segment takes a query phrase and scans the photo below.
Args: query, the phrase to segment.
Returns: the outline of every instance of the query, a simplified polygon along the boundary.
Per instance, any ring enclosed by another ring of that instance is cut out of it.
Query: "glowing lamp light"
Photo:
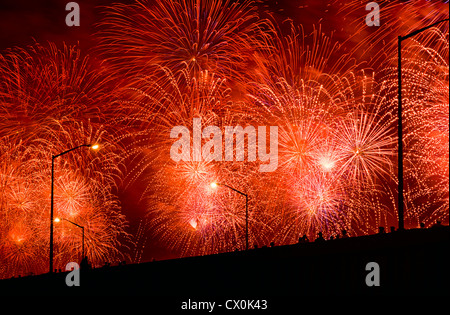
[[[99,145],[98,144],[94,144],[93,146],[92,144],[90,148],[94,150],[98,150],[99,149]]]
[[[60,222],[61,221],[60,218],[55,218],[54,221],[56,223]]]
[[[211,188],[215,188],[213,189],[217,188],[218,184],[215,182],[213,182],[210,184]]]

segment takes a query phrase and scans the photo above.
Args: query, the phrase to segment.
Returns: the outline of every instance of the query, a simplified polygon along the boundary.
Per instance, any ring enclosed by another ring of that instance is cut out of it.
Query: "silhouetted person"
[[[316,242],[320,242],[325,240],[323,237],[322,232],[320,232],[319,231],[318,236],[315,241]]]
[[[270,244],[270,247],[274,247],[275,245],[274,241],[273,243],[272,241]]]
[[[390,231],[391,233],[395,232],[395,227],[393,226],[390,227]]]
[[[328,240],[334,240],[334,236],[333,235],[329,237],[331,238]]]
[[[425,225],[422,221],[420,224],[420,228],[423,228],[421,229],[425,228]]]
[[[305,243],[309,242],[309,240],[307,236],[306,235],[305,233],[300,239],[299,237],[299,243]]]
[[[440,219],[439,221],[438,219],[435,224],[434,223],[433,227],[438,227],[442,226],[441,223]]]
[[[348,237],[347,232],[344,228],[342,231],[342,236],[343,238],[347,238]]]
[[[383,234],[385,229],[383,228],[385,227],[380,227],[378,228],[379,230],[379,234]]]
[[[84,256],[82,260],[81,259],[80,267],[81,269],[86,270],[90,270],[91,268],[90,264],[89,264],[87,256]]]

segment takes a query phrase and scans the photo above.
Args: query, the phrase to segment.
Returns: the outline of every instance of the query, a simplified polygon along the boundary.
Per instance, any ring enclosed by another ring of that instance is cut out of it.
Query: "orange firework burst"
[[[346,1],[334,0],[332,5],[337,8],[337,18],[343,21],[339,26],[342,42],[353,55],[359,60],[365,60],[377,70],[383,70],[384,61],[396,55],[397,45],[397,37],[405,35],[441,20],[449,17],[449,5],[443,1],[412,0],[408,1],[377,1],[380,7],[381,15],[380,19],[381,23],[381,27],[371,28],[366,25],[364,18],[369,12],[364,9],[367,3],[359,0]],[[433,44],[433,38],[428,38],[422,43],[426,45]],[[448,33],[448,23],[441,25]]]
[[[207,71],[202,71],[193,77],[187,69],[175,74],[166,68],[161,68],[159,72],[137,81],[134,88],[127,88],[125,93],[130,101],[125,105],[130,107],[130,125],[135,127],[130,157],[137,167],[130,174],[132,181],[144,180],[146,186],[143,197],[147,204],[151,227],[157,237],[183,255],[201,254],[229,250],[238,246],[242,240],[243,214],[242,207],[243,203],[236,200],[235,196],[208,193],[209,184],[213,181],[219,180],[249,187],[245,176],[251,177],[256,164],[235,161],[225,162],[203,159],[199,162],[189,158],[177,162],[171,159],[171,148],[176,139],[170,137],[172,128],[182,125],[193,132],[193,118],[200,118],[203,126],[214,125],[223,130],[224,126],[234,126],[248,118],[248,112],[243,112],[242,105],[233,102],[230,93],[223,80]],[[237,203],[242,206],[236,208]],[[193,154],[191,148],[189,154]]]
[[[0,248],[2,252],[1,259],[7,259],[8,263],[1,261],[7,267],[1,270],[2,277],[33,272],[40,273],[48,268],[47,261],[49,240],[51,163],[52,156],[83,144],[101,143],[101,152],[97,155],[87,152],[70,154],[55,161],[55,214],[86,226],[86,252],[93,265],[119,256],[119,242],[126,239],[125,218],[120,215],[118,199],[111,193],[116,188],[123,166],[122,151],[115,132],[120,133],[117,127],[114,132],[105,125],[113,111],[103,103],[108,99],[103,77],[89,62],[88,57],[82,58],[78,49],[66,46],[60,50],[52,43],[47,47],[36,44],[25,49],[13,49],[0,56],[0,117],[0,152],[2,165],[0,169],[1,185],[1,207],[0,224],[6,228],[2,232]],[[55,267],[62,268],[68,261],[78,261],[81,252],[79,232],[66,231],[63,238],[59,228],[55,232]]]
[[[341,45],[333,38],[332,34],[328,35],[323,32],[320,24],[314,27],[314,31],[310,34],[306,34],[302,26],[296,27],[291,22],[289,35],[285,35],[281,30],[274,27],[267,30],[267,35],[263,38],[264,48],[259,50],[255,53],[255,62],[257,66],[252,79],[257,82],[263,83],[274,82],[281,80],[285,81],[288,85],[295,88],[310,84],[316,83],[320,81],[320,85],[328,85],[327,78],[329,74],[347,73],[356,68],[355,61],[351,58],[341,49]],[[340,56],[338,61],[332,60],[334,56]]]
[[[47,46],[35,44],[26,48],[17,48],[9,50],[0,56],[0,74],[2,81],[0,88],[0,136],[9,135],[15,135],[24,140],[39,138],[42,131],[49,124],[70,119],[80,121],[98,122],[111,112],[109,105],[111,101],[108,97],[108,91],[105,84],[105,76],[91,64],[88,57],[83,57],[78,48],[64,45],[63,49],[58,49],[55,44],[51,43]]]
[[[403,79],[405,83],[403,104],[404,108],[405,124],[404,130],[405,136],[405,180],[406,184],[405,191],[408,209],[407,216],[415,224],[423,222],[429,225],[438,220],[444,221],[448,220],[449,191],[449,166],[448,162],[449,154],[449,81],[449,43],[448,32],[444,33],[438,29],[432,28],[416,38],[412,38],[405,44],[403,66]],[[388,77],[387,82],[395,86],[396,82]]]
[[[207,70],[215,73],[223,78],[244,81],[244,75],[250,66],[251,54],[260,47],[258,40],[266,34],[261,30],[268,27],[266,21],[258,17],[257,8],[252,1],[237,2],[228,0],[165,0],[152,2],[144,0],[131,5],[117,4],[108,8],[105,19],[101,22],[102,30],[98,33],[102,44],[101,51],[111,63],[116,73],[127,76],[127,81],[133,80],[138,76],[145,76],[153,71],[155,65],[166,67],[173,71],[186,69],[193,73]]]
[[[256,84],[257,93],[252,97],[261,109],[261,117],[279,126],[279,169],[269,182],[271,187],[277,186],[282,198],[273,198],[273,205],[265,205],[266,211],[273,212],[275,237],[286,242],[295,241],[302,234],[313,236],[320,231],[327,236],[339,233],[341,229],[371,232],[360,226],[373,226],[373,222],[367,222],[368,217],[386,218],[386,209],[380,205],[380,198],[384,202],[389,201],[389,195],[375,197],[377,201],[364,204],[360,201],[381,194],[379,183],[393,180],[393,160],[395,156],[395,122],[384,99],[376,94],[379,88],[373,76],[362,71],[357,73],[349,72],[341,77],[323,74],[310,81],[297,81],[293,87],[283,78],[278,78],[276,84]],[[366,196],[361,198],[363,191]]]
[[[0,221],[2,226],[0,240],[0,258],[1,264],[0,277],[4,277],[32,272],[37,273],[42,272],[43,255],[47,241],[43,234],[43,226],[45,218],[43,205],[44,195],[40,189],[43,182],[42,166],[34,160],[33,148],[24,146],[21,142],[11,139],[0,140],[0,214]]]

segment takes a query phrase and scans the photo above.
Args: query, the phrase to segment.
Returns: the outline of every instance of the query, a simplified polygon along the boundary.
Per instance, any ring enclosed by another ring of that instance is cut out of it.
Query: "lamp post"
[[[401,47],[402,41],[407,39],[420,33],[445,21],[449,21],[449,19],[445,19],[434,23],[426,27],[419,29],[408,34],[404,36],[398,36],[398,230],[404,230],[404,199],[403,190],[404,186],[403,169],[403,137],[402,114],[402,63]]]
[[[49,273],[53,273],[53,234],[54,212],[54,163],[55,159],[63,155],[80,148],[85,147],[91,148],[93,150],[98,150],[100,145],[96,144],[84,144],[79,146],[78,146],[71,149],[63,152],[57,155],[53,155],[52,158],[51,184],[51,201],[50,224],[50,243],[49,266]]]
[[[224,186],[244,196],[245,196],[246,202],[246,226],[245,230],[246,230],[245,234],[246,242],[246,250],[248,250],[249,243],[248,238],[248,195],[226,184],[214,182],[209,185],[213,188],[215,188],[220,185],[220,186]]]
[[[56,218],[55,217],[54,222],[56,222],[56,223],[61,221],[62,220],[66,221],[82,229],[82,259],[84,259],[85,245],[84,247],[85,239],[84,226],[82,226],[67,219],[63,218]]]

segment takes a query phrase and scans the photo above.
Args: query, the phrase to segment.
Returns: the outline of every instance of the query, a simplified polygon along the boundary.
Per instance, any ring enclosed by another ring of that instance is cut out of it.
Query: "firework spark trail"
[[[358,111],[348,115],[346,119],[334,130],[338,154],[337,163],[340,164],[341,172],[341,176],[345,176],[353,185],[357,186],[367,182],[372,183],[379,177],[384,177],[389,178],[393,172],[392,158],[396,140],[393,134],[393,121],[391,113],[385,114],[378,112],[371,113]]]
[[[98,34],[101,42],[101,52],[110,63],[116,74],[120,76],[126,75],[129,82],[138,76],[147,75],[153,71],[155,65],[166,67],[172,71],[187,70],[192,74],[207,70],[215,73],[222,78],[228,78],[230,83],[236,79],[245,82],[246,72],[251,64],[251,54],[260,47],[259,39],[268,35],[262,30],[270,27],[270,23],[258,17],[256,4],[252,1],[233,2],[229,0],[165,0],[152,2],[143,0],[131,5],[117,4],[107,8],[105,17],[100,24],[101,29]]]
[[[132,253],[131,261],[134,263],[140,263],[142,258],[143,253],[145,252],[145,248],[147,244],[148,237],[149,231],[148,220],[144,219],[141,219],[138,225],[136,233],[132,233],[133,237],[134,237]]]
[[[203,72],[197,77],[192,77],[187,71],[183,71],[176,77],[169,69],[162,68],[153,75],[142,78],[135,87],[126,89],[123,98],[128,100],[126,105],[131,109],[127,120],[134,136],[127,152],[136,166],[130,170],[132,180],[136,180],[144,173],[155,165],[161,165],[170,164],[169,158],[170,148],[174,140],[170,138],[171,129],[176,126],[185,126],[192,131],[193,125],[193,118],[198,117],[202,119],[202,125],[215,125],[221,120],[219,113],[225,113],[230,109],[231,103],[230,90],[224,86],[224,80],[218,78],[207,71]],[[192,170],[199,169],[201,173],[211,163],[207,162],[202,162],[197,165],[186,166],[186,174],[190,173],[189,166]]]
[[[306,82],[311,83],[321,81],[322,86],[327,84],[326,78],[328,74],[348,73],[356,68],[356,61],[343,51],[339,42],[333,39],[333,35],[323,33],[321,25],[315,26],[311,34],[306,34],[302,26],[296,26],[290,23],[290,31],[286,36],[273,22],[274,26],[270,28],[266,31],[268,35],[262,38],[261,42],[265,48],[263,49],[258,49],[255,53],[254,61],[257,66],[251,79],[255,82],[262,83],[275,82],[281,78],[290,86],[295,88],[304,85]],[[331,60],[333,56],[340,56],[338,60]]]
[[[107,106],[110,102],[107,97],[108,92],[104,83],[105,74],[93,67],[88,57],[82,57],[79,48],[64,45],[63,49],[58,49],[55,44],[51,43],[47,46],[35,44],[26,48],[17,48],[9,50],[0,56],[0,72],[2,79],[0,86],[0,114],[3,118],[0,122],[0,136],[15,134],[22,139],[39,137],[40,129],[55,120],[73,119],[84,121],[98,122],[108,114]]]
[[[259,59],[261,72],[255,79],[253,86],[249,94],[250,102],[254,102],[260,110],[254,114],[267,124],[280,125],[281,167],[287,166],[296,171],[301,171],[302,165],[311,160],[310,151],[319,144],[322,133],[327,132],[323,122],[327,120],[331,113],[339,110],[339,106],[333,107],[330,100],[335,91],[330,90],[337,86],[332,79],[324,69],[329,66],[326,56],[338,49],[336,45],[318,29],[311,36],[312,43],[307,44],[302,30],[291,29],[291,33],[288,37],[276,33],[266,44],[276,50],[273,55],[261,54]],[[282,117],[281,121],[276,117]]]
[[[438,220],[448,222],[448,202],[449,198],[448,171],[448,58],[448,35],[449,25],[446,21],[433,28],[412,37],[402,43],[402,71],[404,86],[402,93],[403,97],[404,131],[404,170],[405,188],[404,192],[406,208],[405,216],[411,226],[417,226],[422,223],[429,227]],[[448,3],[416,0],[404,2],[396,1],[379,3],[382,9],[381,16],[383,31],[368,32],[368,28],[361,21],[363,5],[356,1],[345,2],[335,1],[334,5],[339,6],[338,15],[349,22],[342,25],[350,28],[345,32],[351,35],[344,43],[357,59],[368,60],[370,65],[375,69],[384,85],[377,93],[384,98],[393,112],[397,109],[397,36],[407,34],[447,18],[449,14]]]
[[[404,84],[403,96],[404,117],[405,167],[405,195],[407,207],[407,217],[415,225],[423,221],[427,226],[432,224],[437,220],[448,220],[448,203],[449,189],[448,180],[449,176],[448,165],[449,148],[448,144],[449,100],[449,68],[448,59],[449,53],[448,34],[436,28],[432,28],[405,43],[403,55],[402,71]],[[385,79],[385,88],[381,93],[386,94],[389,99],[396,95],[397,83],[395,67],[387,67],[388,74]],[[397,102],[393,100],[393,106],[397,106]]]
[[[346,100],[338,93],[336,101],[331,97],[320,102],[311,102],[320,93],[329,96],[323,89],[309,90],[304,94],[304,89],[283,89],[281,94],[267,86],[261,88],[262,93],[256,100],[267,109],[264,113],[267,118],[269,111],[276,119],[276,124],[281,125],[279,138],[280,154],[280,167],[270,185],[284,186],[286,191],[283,195],[285,200],[276,199],[276,203],[265,210],[284,209],[284,214],[274,214],[275,217],[282,215],[281,222],[298,222],[281,229],[290,236],[277,234],[278,239],[297,240],[299,233],[313,235],[321,231],[328,236],[338,233],[343,228],[351,230],[363,212],[373,212],[374,217],[379,208],[371,208],[359,202],[356,191],[377,191],[375,184],[384,179],[392,180],[391,175],[396,139],[391,133],[395,132],[392,115],[384,113],[373,101],[371,97],[354,98],[356,92],[348,94],[353,98]],[[332,103],[335,111],[323,110]],[[351,109],[354,109],[342,118],[339,114]],[[291,207],[282,205],[292,199]],[[348,223],[345,218],[353,217],[354,222]],[[321,177],[325,175],[331,177],[325,180]],[[292,220],[292,215],[296,216],[296,220]]]
[[[350,56],[342,56],[338,64],[331,65],[326,56],[339,50],[340,46],[322,33],[319,27],[312,35],[310,44],[303,43],[305,36],[298,36],[296,29],[291,29],[291,35],[276,40],[279,51],[272,64],[261,66],[265,70],[257,80],[250,96],[260,110],[261,121],[279,126],[279,168],[276,173],[261,190],[277,190],[273,195],[273,203],[264,205],[264,211],[271,214],[273,227],[268,230],[276,240],[289,243],[297,240],[300,235],[307,234],[313,238],[320,230],[326,237],[339,233],[341,229],[352,230],[362,224],[368,225],[367,214],[371,212],[371,217],[386,218],[385,210],[378,202],[360,203],[358,195],[363,192],[373,191],[373,195],[381,194],[376,185],[381,177],[391,179],[392,161],[394,157],[395,141],[392,116],[383,99],[377,96],[378,85],[371,71],[356,71],[357,66]],[[334,68],[331,74],[324,69]],[[373,232],[368,228],[364,233]],[[276,194],[283,197],[275,199]],[[389,199],[388,195],[380,199]]]
[[[0,155],[1,159],[0,176],[1,180],[0,187],[1,194],[0,199],[0,220],[2,227],[0,241],[1,262],[2,268],[0,272],[1,277],[32,272],[38,273],[42,271],[42,266],[46,241],[43,235],[43,220],[46,216],[42,205],[45,197],[40,188],[43,182],[41,164],[35,163],[34,156],[34,149],[14,139],[0,140]]]
[[[130,156],[137,165],[131,172],[131,182],[144,178],[146,187],[142,198],[147,204],[152,229],[158,238],[183,255],[203,254],[240,248],[243,236],[244,203],[234,195],[220,193],[212,194],[208,185],[214,181],[222,181],[249,190],[248,179],[257,168],[256,163],[234,162],[225,163],[207,160],[197,161],[192,160],[175,162],[170,158],[170,150],[174,140],[169,137],[172,128],[176,126],[184,126],[193,131],[193,118],[201,118],[202,126],[214,125],[220,127],[223,133],[224,126],[234,126],[239,125],[250,117],[241,104],[233,102],[228,88],[223,80],[208,71],[203,71],[194,77],[186,70],[177,73],[178,77],[167,68],[161,68],[157,74],[143,78],[132,89],[127,87],[127,93],[132,93],[132,101],[127,104],[134,108],[130,125],[138,125]],[[167,77],[161,81],[161,74]]]
[[[449,14],[449,4],[441,1],[412,0],[408,1],[376,1],[380,5],[381,15],[380,17],[382,30],[377,30],[373,31],[364,23],[364,17],[370,12],[365,10],[365,3],[358,0],[348,1],[335,0],[332,5],[337,8],[337,18],[345,22],[340,23],[342,38],[339,38],[344,46],[360,61],[366,60],[377,71],[381,71],[386,59],[393,60],[391,57],[396,55],[397,47],[397,37],[405,35],[441,20],[448,18]],[[425,38],[422,43],[427,46],[433,45],[433,38]],[[442,23],[439,27],[447,33],[449,29],[448,23]]]

